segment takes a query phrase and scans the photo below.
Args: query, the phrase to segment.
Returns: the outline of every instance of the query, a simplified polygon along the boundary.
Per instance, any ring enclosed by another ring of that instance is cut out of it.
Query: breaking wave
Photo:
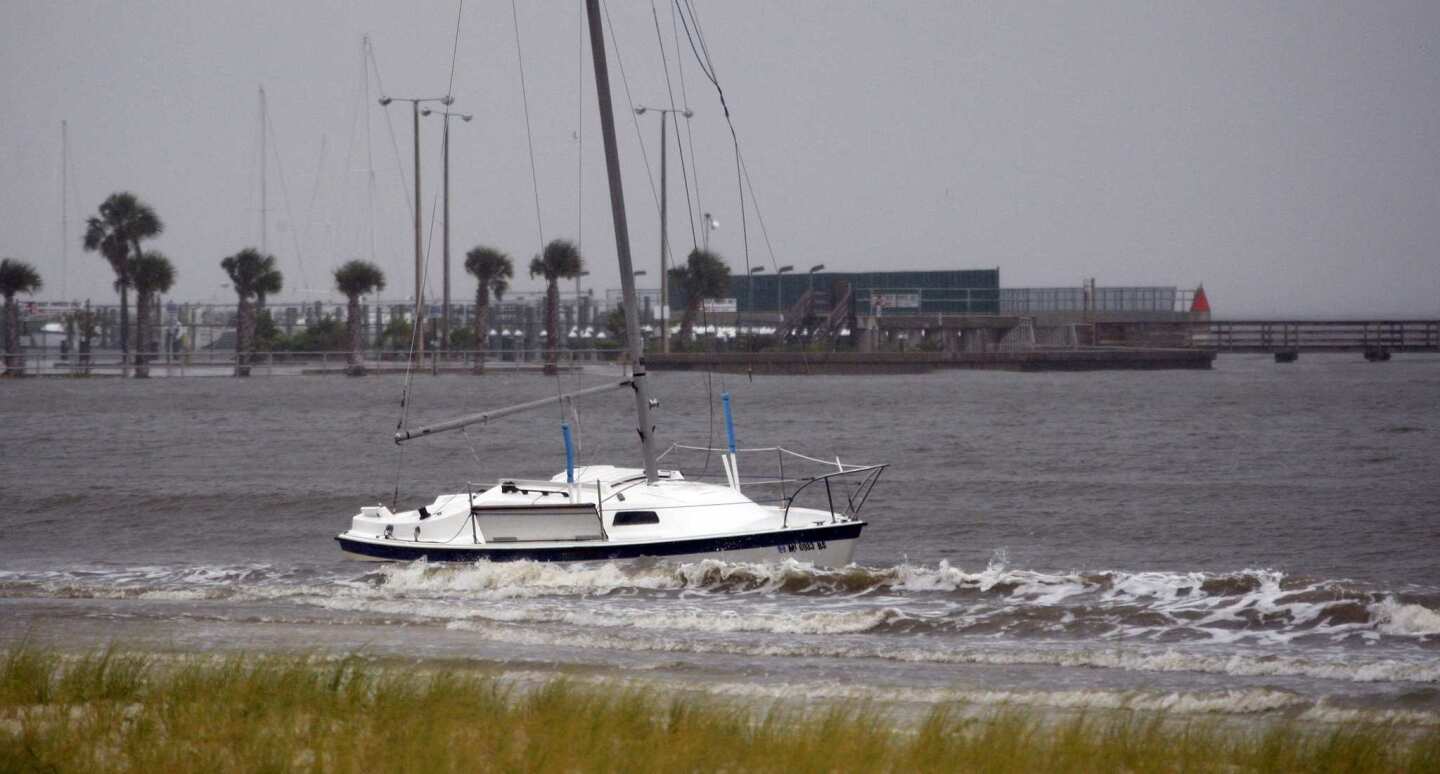
[[[801,563],[753,564],[708,560],[692,563],[565,565],[526,562],[459,565],[408,564],[382,567],[356,584],[383,598],[440,598],[471,602],[551,598],[646,597],[685,599],[763,597],[769,599],[816,598],[809,606],[849,602],[866,608],[871,630],[913,633],[932,631],[1026,637],[1138,638],[1169,642],[1283,643],[1303,638],[1323,642],[1366,641],[1381,637],[1440,642],[1440,597],[1405,595],[1361,588],[1346,581],[1296,579],[1274,570],[1251,570],[1229,574],[1146,572],[1049,573],[1009,569],[998,563],[972,573],[943,561],[933,567],[905,564],[882,568],[855,566],[832,570]],[[857,631],[846,624],[835,631]]]
[[[822,569],[791,560],[769,565],[706,560],[692,563],[597,563],[564,565],[534,562],[382,565],[365,570],[254,565],[75,569],[24,573],[0,571],[0,597],[47,597],[137,600],[156,603],[269,602],[403,619],[569,626],[602,633],[622,628],[658,633],[816,635],[873,635],[893,643],[933,636],[944,642],[971,640],[1109,644],[1144,643],[1154,647],[1143,657],[1153,661],[1169,647],[1214,645],[1263,646],[1294,644],[1326,647],[1390,643],[1433,654],[1440,645],[1440,594],[1369,589],[1347,581],[1297,578],[1270,569],[1229,573],[1121,572],[1050,573],[1009,568],[999,561],[973,572],[948,564]],[[1129,657],[1098,655],[1091,660]]]
[[[1281,655],[1251,652],[1210,653],[1176,648],[1160,650],[1131,647],[1098,648],[1089,646],[1035,647],[928,642],[923,647],[883,640],[845,641],[745,640],[697,638],[616,636],[606,632],[559,631],[509,626],[491,621],[457,620],[446,623],[448,629],[479,634],[486,639],[524,645],[555,645],[628,651],[847,659],[866,658],[915,663],[1081,667],[1157,672],[1194,672],[1252,677],[1305,677],[1365,683],[1380,682],[1440,683],[1440,663],[1430,660],[1355,657],[1349,654]]]

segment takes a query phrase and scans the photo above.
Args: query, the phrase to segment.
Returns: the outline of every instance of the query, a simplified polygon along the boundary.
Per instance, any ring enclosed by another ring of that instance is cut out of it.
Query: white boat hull
[[[711,559],[738,562],[776,562],[791,559],[828,567],[842,567],[852,562],[855,545],[865,524],[859,520],[833,524],[742,534],[673,540],[624,542],[598,541],[554,543],[519,543],[503,545],[462,545],[412,540],[377,538],[346,533],[336,536],[341,548],[350,557],[378,561],[407,561],[421,559],[429,561],[531,561],[558,562],[660,560],[684,562]]]

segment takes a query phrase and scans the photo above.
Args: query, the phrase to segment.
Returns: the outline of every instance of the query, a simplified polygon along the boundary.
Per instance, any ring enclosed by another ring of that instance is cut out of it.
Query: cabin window
[[[616,513],[613,523],[614,526],[629,526],[634,525],[659,524],[659,518],[657,513],[653,511],[623,511]]]

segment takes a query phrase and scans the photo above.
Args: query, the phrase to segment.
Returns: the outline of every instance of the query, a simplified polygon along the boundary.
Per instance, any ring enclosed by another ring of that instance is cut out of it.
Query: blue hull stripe
[[[578,545],[550,548],[510,548],[482,547],[443,548],[396,540],[374,543],[337,536],[336,540],[344,551],[373,558],[404,561],[420,559],[431,561],[516,561],[520,560],[561,562],[663,557],[781,546],[822,541],[854,539],[860,536],[865,522],[850,522],[809,528],[743,535],[648,543],[622,544],[597,542],[593,545]]]

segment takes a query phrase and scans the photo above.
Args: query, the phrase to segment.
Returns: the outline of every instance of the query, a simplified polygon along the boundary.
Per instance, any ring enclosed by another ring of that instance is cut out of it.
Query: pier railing
[[[740,490],[756,503],[772,505],[782,510],[782,524],[787,527],[792,508],[807,508],[829,514],[832,523],[840,516],[857,517],[888,464],[860,465],[840,462],[839,458],[824,460],[779,447],[737,448],[736,454]],[[726,479],[720,459],[729,449],[672,444],[658,459],[674,464],[687,479],[725,483]],[[689,465],[679,464],[683,455],[703,458],[689,460]]]
[[[5,360],[0,369],[32,376],[110,376],[133,375],[138,367],[143,367],[150,376],[232,376],[239,367],[247,368],[250,376],[344,373],[351,367],[351,352],[342,350],[312,351],[263,351],[245,355],[243,360],[233,351],[205,350],[170,354],[156,353],[145,356],[144,362],[136,352],[125,356],[115,350],[84,353],[62,352],[54,348],[25,348],[21,356]],[[445,352],[426,352],[421,359],[412,362],[407,352],[373,350],[361,352],[358,365],[369,373],[402,372],[406,370],[452,373],[473,370],[482,360],[485,370],[520,370],[544,367],[550,352],[542,349],[452,350]],[[623,355],[619,350],[594,348],[557,351],[555,361],[561,368],[615,362]]]
[[[1208,322],[1202,333],[1195,334],[1192,344],[1226,352],[1296,352],[1300,351],[1361,352],[1381,351],[1394,352],[1440,352],[1440,320],[1225,320]]]

